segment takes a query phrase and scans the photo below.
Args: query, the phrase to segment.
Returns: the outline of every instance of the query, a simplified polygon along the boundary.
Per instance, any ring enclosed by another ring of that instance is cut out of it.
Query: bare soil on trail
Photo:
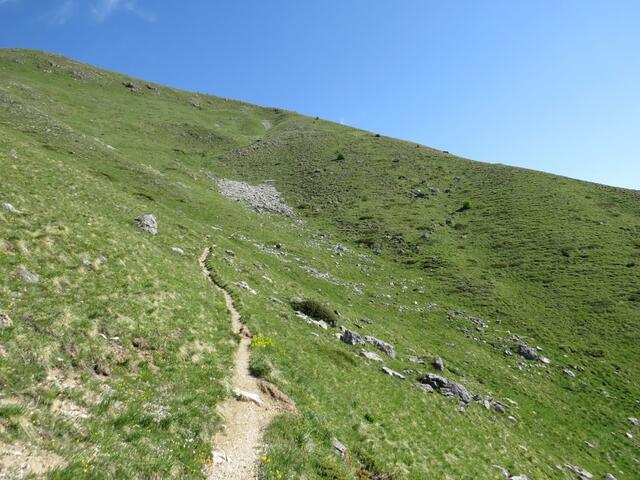
[[[211,252],[210,248],[206,248],[199,260],[204,275],[224,297],[231,319],[233,333],[240,335],[240,342],[236,353],[231,387],[235,391],[249,392],[260,396],[261,405],[251,401],[242,401],[233,396],[219,406],[218,410],[224,421],[224,429],[213,438],[212,451],[214,452],[212,464],[207,473],[207,477],[212,480],[250,480],[258,478],[259,458],[264,448],[262,440],[264,430],[276,415],[286,412],[295,412],[295,406],[276,387],[251,375],[249,369],[251,339],[244,326],[230,294],[215,281],[206,267],[205,262]]]

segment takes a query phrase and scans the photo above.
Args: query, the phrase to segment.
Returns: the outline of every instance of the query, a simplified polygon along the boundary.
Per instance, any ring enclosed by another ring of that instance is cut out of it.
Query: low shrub
[[[338,318],[334,311],[315,300],[311,299],[304,299],[299,301],[292,301],[292,306],[295,310],[299,311],[316,320],[322,320],[333,326],[337,326]]]

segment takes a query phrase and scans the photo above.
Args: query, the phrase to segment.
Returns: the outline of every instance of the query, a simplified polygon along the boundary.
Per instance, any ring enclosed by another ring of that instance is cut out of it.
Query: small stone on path
[[[259,406],[263,406],[263,402],[260,398],[256,393],[244,391],[237,388],[233,390],[234,397],[239,401],[252,402]]]

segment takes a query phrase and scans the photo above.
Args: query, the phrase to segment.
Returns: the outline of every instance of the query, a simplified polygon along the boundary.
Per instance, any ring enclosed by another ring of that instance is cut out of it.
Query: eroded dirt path
[[[241,337],[236,355],[231,385],[235,395],[224,402],[217,408],[224,420],[224,429],[215,436],[212,447],[214,454],[213,462],[207,473],[207,477],[212,480],[245,480],[258,478],[258,462],[263,449],[262,438],[264,430],[276,415],[295,409],[286,397],[278,398],[281,394],[273,385],[253,377],[249,371],[250,347],[251,340],[229,293],[217,284],[206,267],[205,262],[212,251],[207,247],[199,259],[203,274],[223,295],[231,318],[233,332]],[[238,398],[238,391],[256,395],[261,405],[247,398]]]

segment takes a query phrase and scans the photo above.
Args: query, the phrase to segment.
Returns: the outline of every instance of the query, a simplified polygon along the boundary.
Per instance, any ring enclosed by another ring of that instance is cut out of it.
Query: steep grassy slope
[[[606,473],[630,479],[640,476],[637,431],[626,418],[640,416],[638,328],[640,324],[640,197],[637,193],[514,168],[473,162],[439,151],[288,112],[148,84],[43,53],[0,50],[0,202],[11,202],[22,214],[0,209],[0,311],[10,315],[12,326],[0,329],[0,446],[25,446],[40,455],[55,452],[54,478],[199,478],[208,460],[212,434],[219,425],[214,405],[224,398],[235,343],[222,300],[200,276],[197,257],[206,246],[214,246],[209,267],[232,292],[250,329],[266,339],[253,349],[253,370],[275,382],[298,403],[300,418],[282,417],[270,428],[262,473],[268,478],[501,478],[494,463],[532,478],[576,478],[563,464],[579,465],[603,479]],[[385,375],[378,364],[356,355],[361,349],[336,340],[337,329],[321,330],[295,316],[287,301],[293,296],[312,297],[339,311],[342,326],[393,343],[399,355],[384,364],[408,376],[404,381]],[[271,179],[299,214],[297,219],[256,212],[217,193],[215,177],[258,183]],[[503,414],[474,403],[461,413],[454,399],[427,393],[413,385],[420,374],[433,371],[431,357],[444,358],[445,375],[485,398],[489,393],[509,407]],[[551,365],[508,354],[520,341],[542,348]],[[132,219],[149,211],[158,217],[160,231],[156,237],[135,228]],[[330,443],[334,435],[350,449],[347,460],[336,455]],[[25,284],[17,274],[21,266],[39,275],[38,284]],[[254,295],[237,284],[244,281],[258,292]],[[411,363],[409,356],[424,357],[426,364]]]

